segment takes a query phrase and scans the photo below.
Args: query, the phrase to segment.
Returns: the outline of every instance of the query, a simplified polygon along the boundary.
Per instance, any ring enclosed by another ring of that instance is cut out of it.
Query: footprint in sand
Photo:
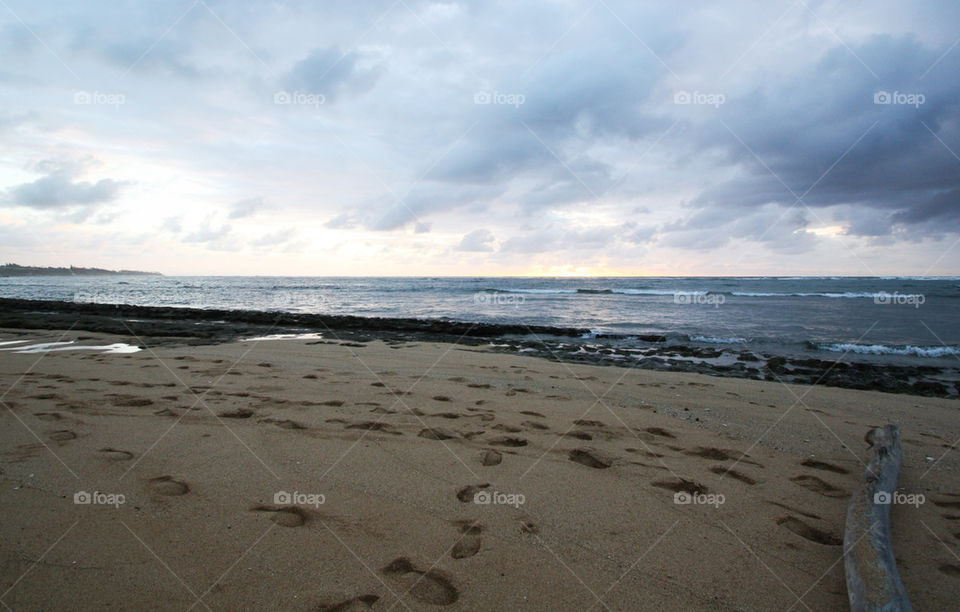
[[[159,476],[148,481],[148,487],[155,493],[166,496],[180,496],[184,495],[190,491],[189,486],[184,482],[176,480],[169,475]]]
[[[218,416],[222,418],[241,419],[246,419],[252,417],[255,413],[252,409],[242,408],[231,411],[227,411],[219,413]]]
[[[723,477],[728,476],[749,485],[756,485],[756,480],[742,473],[732,469],[729,469],[721,465],[719,465],[710,467],[710,471]]]
[[[126,461],[131,460],[134,456],[133,452],[108,447],[106,448],[102,448],[97,451],[101,457],[109,461]]]
[[[594,420],[578,419],[574,421],[575,425],[587,427],[603,427],[606,425],[602,422]]]
[[[524,430],[520,427],[501,423],[491,427],[495,430],[504,431],[510,433],[518,433]]]
[[[849,494],[845,491],[815,476],[809,475],[800,475],[789,479],[793,482],[809,490],[831,498],[840,498],[845,497]]]
[[[163,409],[159,410],[153,412],[154,415],[159,416],[179,417],[180,413],[168,408]]]
[[[483,524],[478,521],[470,519],[465,519],[461,520],[456,520],[452,522],[458,527],[460,533],[470,535],[479,535],[483,533],[484,529]]]
[[[538,412],[533,411],[523,410],[524,411],[519,411],[520,414],[541,418],[547,418],[542,414]]]
[[[716,461],[734,460],[745,463],[763,467],[761,464],[755,461],[748,459],[746,454],[735,450],[706,447],[698,447],[692,450],[688,450],[684,451],[686,455],[694,456]],[[684,450],[682,449],[675,449],[675,447],[668,447],[677,450]]]
[[[437,440],[439,441],[456,438],[457,434],[445,428],[427,428],[420,431],[418,435],[420,437],[432,440]]]
[[[357,429],[371,431],[383,431],[381,432],[397,435],[403,435],[402,433],[393,429],[392,426],[386,423],[382,423],[377,421],[362,421],[348,424],[345,428],[348,429]]]
[[[650,484],[654,486],[670,490],[676,493],[685,492],[691,495],[700,495],[708,492],[707,487],[694,481],[682,479],[670,480],[656,481]]]
[[[479,551],[482,544],[482,539],[480,536],[484,530],[483,525],[478,522],[470,520],[465,520],[456,522],[462,535],[461,539],[455,544],[450,553],[452,558],[457,559],[461,559],[474,556]]]
[[[831,546],[842,546],[842,540],[835,536],[810,525],[797,518],[790,516],[785,516],[777,519],[777,524],[786,528],[795,534],[808,540],[819,544]]]
[[[153,405],[153,400],[146,398],[142,398],[134,396],[124,395],[116,395],[111,399],[111,403],[115,406],[120,407],[144,407]]]
[[[783,503],[774,501],[768,501],[770,504],[787,510],[793,512],[800,514],[809,518],[820,520],[821,518],[819,515],[809,512],[795,508]]]
[[[472,485],[468,485],[461,488],[457,491],[456,496],[458,500],[464,503],[468,503],[473,501],[476,494],[481,490],[489,487],[491,483],[482,483],[484,484]]]
[[[452,582],[452,576],[442,570],[436,569],[423,570],[417,567],[406,557],[398,557],[381,570],[384,575],[401,585],[409,595],[421,602],[429,604],[443,606],[455,603],[459,597],[459,592]]]
[[[960,569],[957,565],[947,564],[946,563],[938,565],[938,570],[942,573],[953,577],[960,578]]]
[[[478,553],[482,544],[482,538],[475,536],[465,535],[455,544],[450,553],[452,558],[457,559],[469,558]]]
[[[934,504],[939,507],[955,509],[960,509],[960,501],[942,500],[933,500]]]
[[[488,443],[492,445],[508,447],[522,447],[528,444],[527,440],[518,437],[504,436],[488,439]]]
[[[59,395],[51,393],[47,393],[45,394],[38,394],[30,395],[26,396],[27,399],[50,400],[61,399]]]
[[[48,433],[48,438],[58,443],[59,444],[63,444],[77,438],[77,434],[70,430],[59,430]]]
[[[63,417],[60,413],[54,412],[38,412],[33,415],[40,420],[47,421],[59,421],[63,419]]]
[[[825,471],[828,471],[840,474],[845,474],[849,473],[847,469],[833,464],[813,459],[806,459],[800,464],[803,466]]]
[[[373,594],[367,594],[345,600],[331,604],[320,604],[317,608],[317,612],[361,612],[372,609],[372,606],[381,598]]]
[[[270,423],[280,428],[294,430],[304,430],[308,427],[293,420],[285,419],[263,418],[258,421],[260,423]]]
[[[605,469],[610,467],[614,461],[613,457],[594,449],[585,448],[575,449],[570,451],[568,457],[572,461],[596,469]]]
[[[520,424],[528,429],[545,430],[549,430],[548,426],[538,422],[532,421],[525,421]]]
[[[675,438],[675,435],[669,431],[659,427],[649,427],[645,429],[646,432],[657,436],[669,438]]]
[[[303,526],[309,521],[309,513],[305,510],[296,506],[280,506],[256,505],[251,508],[252,511],[269,513],[271,521],[280,526],[291,528]]]
[[[487,449],[482,452],[480,456],[480,461],[483,466],[492,466],[499,465],[502,461],[502,453],[492,449]]]

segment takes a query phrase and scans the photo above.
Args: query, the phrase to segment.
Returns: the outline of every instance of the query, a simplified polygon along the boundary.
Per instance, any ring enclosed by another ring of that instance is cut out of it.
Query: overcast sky
[[[25,264],[139,268],[175,274],[371,275],[541,275],[960,274],[960,4],[956,0],[797,2],[473,1],[230,2],[223,0],[71,2],[0,0],[0,260]]]

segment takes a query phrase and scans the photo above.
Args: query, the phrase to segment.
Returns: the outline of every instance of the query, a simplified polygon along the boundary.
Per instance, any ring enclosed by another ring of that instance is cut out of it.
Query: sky
[[[0,0],[0,262],[151,270],[173,275],[505,275],[960,275],[960,4],[953,0],[654,2],[600,0],[350,1],[229,2],[224,0],[71,2]]]

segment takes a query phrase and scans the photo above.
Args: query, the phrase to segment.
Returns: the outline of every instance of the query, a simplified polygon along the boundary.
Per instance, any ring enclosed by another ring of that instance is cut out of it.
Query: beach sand
[[[871,453],[862,438],[870,427],[892,422],[902,427],[905,461],[899,484],[905,494],[923,494],[922,505],[895,504],[892,509],[893,540],[903,581],[916,609],[952,609],[960,586],[960,454],[952,448],[960,436],[958,401],[632,369],[564,364],[451,344],[319,343],[315,340],[273,340],[198,346],[166,345],[132,354],[0,352],[2,447],[0,451],[0,601],[11,609],[139,609],[450,610],[847,609],[841,542],[848,499]],[[4,330],[1,339],[58,340],[63,332]],[[141,341],[74,331],[65,334],[92,344]],[[93,504],[74,503],[80,491],[98,494]]]

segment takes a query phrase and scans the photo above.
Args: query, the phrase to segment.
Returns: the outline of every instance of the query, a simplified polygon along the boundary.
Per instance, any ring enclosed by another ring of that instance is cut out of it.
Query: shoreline
[[[629,335],[591,334],[589,329],[560,327],[429,319],[372,317],[245,310],[206,309],[0,298],[0,328],[52,330],[71,328],[94,332],[152,338],[160,344],[197,344],[225,342],[280,333],[319,332],[339,341],[364,342],[377,339],[391,343],[420,342],[450,342],[472,346],[487,345],[503,353],[528,354],[559,362],[634,367],[647,370],[699,373],[717,376],[827,386],[932,397],[960,398],[960,368],[925,365],[898,365],[873,363],[849,351],[831,359],[774,355],[737,345],[703,346],[671,340],[663,334]],[[626,337],[633,342],[629,347],[622,343]]]

